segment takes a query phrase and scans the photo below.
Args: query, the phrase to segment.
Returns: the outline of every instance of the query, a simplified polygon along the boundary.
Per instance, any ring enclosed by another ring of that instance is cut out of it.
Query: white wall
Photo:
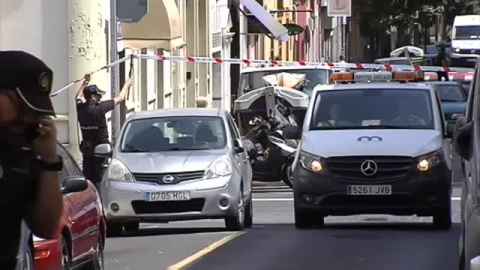
[[[23,50],[40,58],[53,70],[54,74],[53,89],[57,89],[68,83],[69,62],[68,55],[68,24],[67,1],[63,0],[0,0],[0,50]],[[58,116],[58,137],[61,143],[68,143],[69,137],[67,117],[69,108],[68,95],[59,95],[53,99],[54,106]]]

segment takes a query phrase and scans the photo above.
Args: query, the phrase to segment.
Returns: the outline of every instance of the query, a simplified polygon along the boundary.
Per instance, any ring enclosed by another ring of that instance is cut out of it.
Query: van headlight
[[[120,160],[116,159],[112,159],[112,160],[109,165],[107,171],[107,177],[109,180],[116,181],[123,181],[132,182],[134,181],[134,177],[126,166],[126,165],[121,162]]]
[[[323,172],[324,168],[324,159],[318,156],[313,155],[302,151],[299,157],[299,161],[303,168],[315,173],[319,173]]]
[[[432,168],[439,164],[444,160],[443,155],[443,150],[441,149],[436,151],[422,156],[418,158],[418,162],[417,169],[422,172],[424,172],[428,171]]]
[[[219,158],[210,164],[205,171],[203,179],[213,179],[230,175],[232,174],[232,162],[230,158],[226,156],[224,156]]]
[[[47,240],[42,238],[35,236],[37,235],[32,235],[32,238],[34,242],[41,242]]]

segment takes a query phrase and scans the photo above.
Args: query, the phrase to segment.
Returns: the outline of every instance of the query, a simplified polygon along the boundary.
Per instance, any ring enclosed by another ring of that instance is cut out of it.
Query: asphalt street
[[[390,269],[429,270],[456,269],[458,251],[460,187],[455,187],[453,197],[453,220],[456,224],[448,231],[431,229],[431,218],[380,216],[365,215],[349,217],[328,217],[325,229],[303,230],[296,230],[294,226],[292,193],[288,187],[272,183],[256,183],[254,189],[254,227],[241,235],[225,231],[223,221],[209,221],[181,222],[166,224],[142,224],[142,229],[137,234],[107,239],[105,254],[106,269],[167,269],[173,265],[172,270],[189,263],[185,269],[203,270],[226,269],[294,269],[361,270]],[[239,236],[230,241],[212,251],[213,247],[228,236]]]

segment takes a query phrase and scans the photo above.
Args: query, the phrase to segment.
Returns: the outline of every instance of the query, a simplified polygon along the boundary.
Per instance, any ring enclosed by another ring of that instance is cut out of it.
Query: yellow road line
[[[167,268],[167,270],[179,270],[191,264],[197,260],[203,257],[236,238],[246,233],[247,232],[236,232],[221,239],[208,246],[200,251],[185,259],[178,263]]]

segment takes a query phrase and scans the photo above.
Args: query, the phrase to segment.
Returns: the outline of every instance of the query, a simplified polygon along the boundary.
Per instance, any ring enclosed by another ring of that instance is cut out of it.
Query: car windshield
[[[455,27],[455,34],[454,39],[480,39],[480,26],[459,26]]]
[[[315,130],[349,129],[434,129],[434,123],[430,93],[428,90],[416,89],[350,89],[345,90],[319,91],[315,101],[310,129]]]
[[[466,102],[466,97],[463,90],[461,85],[459,84],[439,84],[434,86],[434,87],[436,91],[439,95],[442,102]]]
[[[193,150],[201,150],[220,149],[225,147],[227,142],[225,128],[222,118],[218,117],[198,117],[193,116],[189,117],[163,117],[134,120],[129,122],[125,130],[121,147],[121,152],[153,152],[170,151]]]
[[[287,73],[303,74],[306,75],[306,85],[302,91],[309,95],[311,95],[315,86],[323,84],[328,84],[329,78],[330,70],[322,69],[287,69],[283,70],[277,69],[278,70],[258,71],[245,73],[241,75],[240,89],[238,95],[238,97],[250,91],[270,85],[262,78],[268,75],[277,74],[286,72]]]

